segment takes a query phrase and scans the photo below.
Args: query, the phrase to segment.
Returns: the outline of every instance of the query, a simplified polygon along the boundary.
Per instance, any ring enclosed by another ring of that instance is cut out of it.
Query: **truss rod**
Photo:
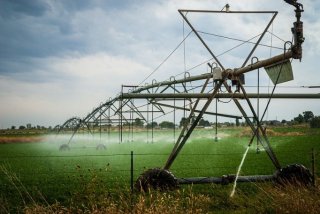
[[[212,95],[209,93],[171,93],[155,94],[149,93],[151,94],[143,94],[125,93],[127,94],[123,94],[123,98],[126,99],[185,99],[196,98],[203,99],[207,99]],[[299,94],[291,93],[280,93],[278,94],[273,94],[272,98],[283,99],[319,99],[320,97],[320,93],[315,94],[303,93]],[[245,98],[244,94],[237,93],[235,94],[220,93],[216,95],[216,98],[223,99],[228,99],[232,98],[243,99]],[[270,94],[264,93],[260,93],[259,95],[255,93],[248,93],[247,96],[249,98],[258,98],[266,99],[270,98]]]
[[[242,119],[242,117],[240,116],[226,114],[218,113],[210,112],[206,112],[203,114],[211,115],[215,115],[223,117],[238,119]],[[166,104],[158,103],[157,104],[165,107],[178,109],[181,110],[190,111],[190,109],[182,107],[175,106]],[[199,113],[200,111],[198,110],[194,110],[194,112]]]
[[[169,169],[175,159],[188,139],[202,117],[205,111],[206,111],[210,104],[217,94],[219,89],[221,86],[223,82],[224,81],[220,81],[216,86],[215,90],[212,92],[210,97],[202,108],[200,112],[197,116],[195,120],[194,120],[189,128],[187,128],[186,133],[182,132],[180,133],[184,135],[180,138],[179,138],[175,145],[175,146],[170,155],[164,167],[164,169]],[[189,116],[188,121],[191,121],[191,118],[193,118],[193,111],[191,111]],[[185,125],[184,129],[186,127]]]
[[[239,84],[241,89],[242,90],[246,100],[253,115],[255,120],[257,121],[257,129],[258,129],[262,132],[264,141],[266,144],[267,145],[262,144],[264,147],[270,158],[278,170],[279,168],[280,170],[281,166],[271,146],[266,134],[254,109],[251,103],[249,98],[245,95],[247,95],[246,92],[241,83]],[[256,131],[256,129],[253,130],[253,136],[256,136],[259,142],[260,141],[262,141],[258,139],[260,138],[259,132]],[[251,144],[250,142],[249,146]]]
[[[204,73],[204,74],[188,77],[182,79],[172,80],[163,81],[158,83],[155,83],[138,88],[137,89],[132,91],[132,93],[139,93],[146,90],[157,87],[158,87],[160,83],[162,87],[163,86],[176,84],[180,84],[182,83],[195,81],[202,80],[212,77],[212,73]]]
[[[185,12],[189,12],[187,13],[191,12],[202,13],[228,13],[226,14],[231,13],[229,14],[234,13],[240,13],[238,14],[247,13],[254,13],[258,14],[265,13],[277,13],[277,11],[225,11],[209,10],[199,10],[185,9],[181,9],[178,11]]]
[[[186,132],[189,132],[189,125],[191,121],[191,120],[194,116],[195,110],[196,110],[200,100],[198,98],[192,107],[191,98],[190,101],[190,113],[186,123],[183,127],[178,138],[168,159],[168,162],[170,159],[174,159],[172,161],[175,159],[174,155],[178,153],[179,153],[178,148],[180,151],[179,146],[183,147],[181,145],[181,141],[183,141],[185,137]],[[207,86],[210,80],[210,78],[208,78],[202,87],[201,92],[202,93],[203,93]],[[185,86],[185,84],[181,84],[184,86]],[[186,106],[184,102],[184,107]],[[186,91],[186,88],[185,89]],[[191,131],[192,133],[192,130]]]
[[[186,138],[186,133],[190,132],[189,127],[191,120],[194,116],[194,114],[198,104],[199,104],[200,99],[197,99],[195,103],[191,109],[190,108],[190,113],[188,118],[182,129],[178,138],[170,155],[167,161],[165,168],[170,161],[170,166],[174,160],[181,149],[180,146],[182,147],[186,141],[181,145],[181,142],[185,140],[183,139]],[[210,80],[210,78],[208,78],[205,82],[203,86],[202,85],[201,93],[203,93],[208,84]],[[190,133],[191,134],[193,129],[193,127]],[[185,103],[184,106],[185,108]],[[179,148],[179,152],[178,150]]]
[[[204,46],[213,58],[222,69],[223,71],[224,69],[224,68],[220,61],[218,59],[208,46],[204,41],[197,31],[195,29],[188,19],[187,18],[183,13],[182,10],[178,10],[178,11],[189,26],[198,38],[200,41]]]
[[[277,11],[272,17],[272,19],[271,19],[261,35],[260,36],[257,42],[254,46],[253,48],[247,57],[242,66],[243,67],[247,64],[248,60],[249,60],[256,49],[260,43],[265,34],[270,26],[273,22],[277,14]]]
[[[240,103],[237,99],[233,98],[232,98],[234,102],[242,114],[245,119],[247,123],[250,127],[253,133],[255,133],[255,128],[253,124],[247,115],[245,111],[242,107]],[[264,143],[261,138],[260,135],[257,135],[257,138],[259,142],[263,145],[266,150],[269,157],[272,162],[277,168],[279,167],[278,162],[274,160],[272,155],[268,152],[268,146],[264,145]],[[232,91],[230,87],[225,83],[224,84],[224,85],[227,90],[231,95],[232,93]]]

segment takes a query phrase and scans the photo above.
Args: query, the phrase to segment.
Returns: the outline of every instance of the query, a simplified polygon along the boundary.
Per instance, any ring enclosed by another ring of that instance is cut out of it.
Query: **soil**
[[[4,144],[19,143],[28,143],[41,142],[43,141],[43,137],[35,136],[16,136],[10,137],[4,136],[0,136],[0,144]]]
[[[267,129],[266,132],[267,136],[301,136],[305,134],[302,132],[277,132],[273,130],[269,129]],[[239,137],[252,136],[252,132],[250,128],[246,129],[239,134]]]

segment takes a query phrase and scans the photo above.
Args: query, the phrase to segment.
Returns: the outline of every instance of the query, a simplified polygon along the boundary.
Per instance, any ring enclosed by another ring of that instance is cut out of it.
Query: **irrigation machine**
[[[207,183],[228,184],[234,182],[237,178],[237,182],[274,181],[297,181],[309,185],[312,181],[312,176],[309,170],[301,164],[294,164],[282,167],[271,146],[262,122],[272,99],[320,99],[320,94],[274,93],[278,84],[289,81],[293,79],[291,60],[302,60],[302,45],[304,41],[303,30],[303,24],[301,17],[303,11],[303,5],[294,0],[285,0],[285,2],[294,7],[296,20],[291,29],[293,37],[292,42],[283,42],[280,54],[261,60],[253,55],[259,46],[266,46],[260,42],[268,32],[277,15],[278,11],[233,11],[227,4],[221,11],[211,10],[178,10],[184,22],[191,30],[189,34],[184,37],[183,42],[192,33],[201,43],[210,56],[210,60],[203,63],[208,68],[209,72],[198,75],[191,75],[186,70],[180,78],[173,76],[166,81],[158,82],[154,79],[151,84],[139,85],[122,85],[121,91],[115,98],[111,98],[102,103],[82,119],[75,117],[68,120],[59,128],[59,132],[67,128],[72,134],[68,143],[63,145],[66,149],[75,135],[79,130],[87,129],[92,132],[103,129],[109,134],[113,130],[117,130],[119,143],[133,136],[133,123],[138,119],[151,125],[147,127],[147,142],[153,142],[154,134],[154,128],[153,123],[158,116],[174,113],[174,125],[176,111],[182,111],[185,115],[185,121],[179,133],[175,134],[176,128],[174,128],[174,145],[172,151],[163,167],[150,169],[142,173],[136,182],[136,187],[140,190],[145,190],[149,188],[162,189],[169,189],[174,188],[181,184],[200,184]],[[244,176],[226,175],[219,177],[202,177],[176,178],[169,170],[175,160],[204,115],[212,115],[216,118],[223,117],[237,119],[244,119],[246,123],[251,129],[252,135],[248,143],[248,147],[256,140],[264,149],[276,169],[273,175],[260,175]],[[261,33],[256,37],[256,41],[246,40],[237,40],[240,44],[251,43],[252,48],[239,68],[228,68],[223,65],[219,58],[203,38],[203,33],[196,29],[189,19],[189,14],[241,15],[248,14],[269,14],[271,18]],[[258,93],[247,93],[245,87],[245,74],[264,68],[274,85],[271,93],[260,93],[258,80]],[[219,113],[216,106],[215,111],[209,108],[222,99],[229,99],[239,111],[239,115]],[[259,99],[265,99],[267,103],[262,115],[258,109],[253,106],[252,99],[256,99],[259,105]]]

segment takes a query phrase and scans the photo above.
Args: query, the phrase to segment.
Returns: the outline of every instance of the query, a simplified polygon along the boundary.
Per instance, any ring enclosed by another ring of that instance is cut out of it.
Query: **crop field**
[[[134,181],[146,169],[158,167],[163,167],[174,144],[174,138],[172,130],[155,130],[152,144],[150,133],[140,130],[132,134],[124,133],[123,143],[118,143],[118,133],[111,133],[111,135],[97,133],[93,136],[85,134],[78,134],[70,144],[70,150],[59,151],[59,146],[67,142],[69,135],[62,135],[58,136],[48,135],[35,136],[35,143],[26,136],[26,141],[21,143],[21,136],[9,136],[0,145],[0,198],[1,210],[10,211],[21,210],[29,204],[52,204],[58,202],[63,205],[89,200],[87,196],[93,193],[97,198],[99,193],[112,195],[116,197],[122,192],[130,193],[130,177],[131,151],[133,151]],[[228,174],[235,174],[250,139],[250,133],[248,128],[243,127],[239,128],[221,128],[218,133],[219,139],[216,143],[214,139],[214,129],[196,129],[193,134],[175,161],[170,170],[176,177],[210,177],[214,176],[218,177]],[[300,163],[311,169],[311,152],[313,148],[317,154],[320,150],[320,130],[306,127],[274,127],[268,131],[270,142],[282,166],[294,163]],[[241,170],[241,175],[273,174],[276,169],[260,145],[261,153],[256,152],[256,142],[251,147]],[[213,194],[217,187],[213,185],[193,185],[193,191],[203,194]],[[320,169],[320,156],[316,154],[315,163],[316,168]],[[106,144],[106,149],[97,150],[96,146],[100,143]],[[239,188],[249,188],[255,184],[240,184]],[[230,184],[224,189],[231,190]],[[320,175],[318,170],[315,174]],[[15,138],[20,140],[15,142]]]

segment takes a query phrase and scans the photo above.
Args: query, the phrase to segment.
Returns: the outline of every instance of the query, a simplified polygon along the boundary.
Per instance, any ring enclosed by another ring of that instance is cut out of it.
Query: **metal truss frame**
[[[188,73],[184,73],[184,78],[178,79],[171,77],[166,81],[158,82],[154,80],[149,84],[143,86],[125,85],[121,86],[121,92],[116,97],[105,102],[92,110],[84,119],[72,118],[68,120],[60,127],[59,132],[71,124],[74,128],[69,144],[77,131],[82,127],[87,127],[89,130],[92,125],[99,123],[101,132],[101,125],[107,125],[110,133],[110,126],[117,125],[119,130],[119,143],[123,142],[123,127],[124,123],[129,124],[129,131],[133,129],[133,121],[138,118],[147,123],[153,123],[156,115],[164,115],[168,113],[166,109],[180,110],[189,113],[185,123],[163,168],[165,170],[169,170],[176,158],[191,135],[193,131],[205,114],[238,119],[244,118],[246,122],[252,130],[252,136],[248,144],[250,147],[255,137],[264,148],[270,159],[277,170],[281,169],[281,165],[270,145],[269,140],[263,127],[259,116],[251,103],[251,99],[256,98],[269,99],[273,98],[286,99],[298,98],[301,99],[320,99],[320,94],[257,94],[247,93],[241,81],[241,76],[249,72],[293,58],[301,60],[302,54],[301,46],[303,41],[301,38],[302,34],[294,35],[295,39],[289,50],[284,50],[283,54],[253,63],[252,57],[263,38],[279,12],[275,11],[225,11],[203,10],[178,10],[183,19],[188,25],[212,57],[222,70],[222,79],[214,79],[213,71],[199,75],[192,76]],[[248,55],[245,58],[240,68],[226,69],[206,43],[188,19],[186,13],[208,13],[241,14],[272,14],[271,18]],[[224,114],[207,110],[214,99],[231,99],[242,115],[234,115],[234,113]],[[295,11],[297,19],[294,26],[300,26],[300,17],[303,10],[299,10],[300,5]],[[192,178],[192,180],[181,180],[182,183],[199,183],[201,179]],[[234,92],[227,82],[229,80],[235,81],[237,89]],[[245,101],[250,110],[249,114],[238,100],[241,99]],[[146,103],[138,106],[134,101],[136,99],[144,99]],[[187,84],[191,85],[191,83],[197,83],[198,86],[188,88]],[[256,125],[251,121],[252,117],[257,123]],[[153,124],[151,127],[153,141]],[[221,92],[223,87],[227,92]],[[263,178],[270,179],[270,175]],[[180,101],[180,105],[175,104]],[[251,64],[248,63],[251,58]]]

